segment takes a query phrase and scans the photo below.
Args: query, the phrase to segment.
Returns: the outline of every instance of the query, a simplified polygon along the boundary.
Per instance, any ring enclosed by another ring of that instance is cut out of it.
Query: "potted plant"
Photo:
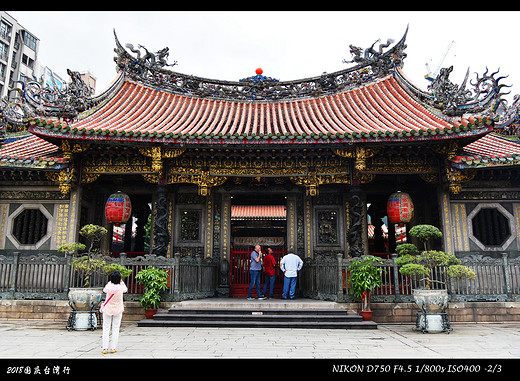
[[[422,313],[417,325],[424,332],[440,332],[449,330],[447,315],[447,309],[449,297],[446,288],[434,288],[433,285],[446,285],[448,279],[474,279],[476,275],[471,269],[460,264],[460,260],[452,254],[436,250],[430,250],[429,243],[432,239],[439,239],[443,236],[439,229],[431,225],[418,225],[410,228],[409,235],[422,242],[424,250],[420,251],[414,244],[402,244],[397,246],[396,250],[399,256],[396,261],[397,266],[401,266],[399,272],[404,275],[414,276],[416,280],[424,285],[423,289],[413,289],[414,299]],[[445,275],[434,271],[435,267],[446,267]]]
[[[371,255],[363,255],[349,265],[348,269],[350,273],[350,293],[362,300],[361,307],[361,314],[364,320],[372,320],[372,311],[370,305],[370,296],[372,291],[377,287],[382,285],[382,275],[385,270],[381,266],[383,261],[379,258]]]
[[[142,270],[137,273],[136,278],[137,283],[141,284],[145,287],[145,292],[138,303],[144,308],[146,319],[152,319],[160,305],[161,298],[160,293],[167,288],[168,271],[158,269],[152,266],[148,266],[147,268]]]
[[[96,312],[102,300],[103,294],[103,287],[91,287],[94,273],[99,271],[103,271],[107,274],[114,270],[120,271],[123,278],[129,276],[132,271],[118,264],[107,264],[97,247],[102,238],[106,235],[107,229],[97,225],[90,224],[83,226],[78,233],[87,240],[87,245],[77,242],[69,243],[59,246],[58,251],[67,255],[72,255],[74,258],[72,262],[73,268],[83,275],[82,287],[74,288],[69,288],[69,304],[73,311],[69,318],[67,328],[79,330],[92,329],[97,328],[97,321]],[[80,253],[86,249],[86,252]]]

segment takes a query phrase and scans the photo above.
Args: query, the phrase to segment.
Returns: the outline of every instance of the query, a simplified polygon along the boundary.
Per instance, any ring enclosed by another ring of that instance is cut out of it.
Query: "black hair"
[[[109,278],[110,278],[110,282],[114,284],[119,284],[121,281],[121,274],[117,271],[113,271],[112,273],[111,271]]]

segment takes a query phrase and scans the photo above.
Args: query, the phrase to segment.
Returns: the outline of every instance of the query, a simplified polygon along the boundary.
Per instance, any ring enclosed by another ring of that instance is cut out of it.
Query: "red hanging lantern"
[[[106,203],[105,210],[105,214],[107,222],[112,223],[119,225],[122,224],[126,224],[129,219],[131,215],[132,209],[131,201],[128,195],[119,191],[110,195]]]
[[[413,217],[414,211],[414,206],[411,197],[406,193],[398,191],[398,192],[391,194],[388,200],[387,205],[387,215],[389,223],[398,224],[405,224],[410,222]]]

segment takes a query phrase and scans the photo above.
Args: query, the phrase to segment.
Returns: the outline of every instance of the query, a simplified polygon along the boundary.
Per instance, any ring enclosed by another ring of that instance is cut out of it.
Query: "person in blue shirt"
[[[262,266],[262,261],[261,263],[262,256],[261,249],[260,245],[256,245],[254,250],[251,254],[250,277],[250,282],[248,294],[247,299],[249,300],[253,300],[252,296],[252,292],[253,288],[256,284],[257,295],[259,300],[265,299],[264,295],[261,292],[260,282],[260,278]]]
[[[288,254],[283,257],[280,263],[280,267],[284,274],[284,282],[282,295],[282,299],[287,299],[288,295],[290,299],[295,299],[295,291],[298,272],[300,271],[303,265],[303,262],[298,255],[292,253],[294,250],[290,249]]]

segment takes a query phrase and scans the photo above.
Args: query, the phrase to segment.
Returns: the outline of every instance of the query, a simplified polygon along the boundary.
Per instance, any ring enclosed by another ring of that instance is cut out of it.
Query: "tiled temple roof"
[[[56,119],[32,118],[29,122],[29,130],[42,138],[75,139],[90,141],[103,141],[151,142],[190,145],[225,143],[229,144],[336,143],[403,141],[452,138],[481,135],[492,130],[493,122],[489,117],[449,118],[435,114],[409,94],[392,74],[355,88],[333,94],[296,100],[263,102],[259,101],[247,102],[187,96],[158,89],[128,80],[123,81],[118,90],[102,105],[70,124]]]
[[[272,220],[286,220],[286,206],[280,205],[231,205],[231,220],[263,220],[267,219]]]
[[[23,137],[6,143],[0,146],[0,167],[24,168],[35,169],[60,169],[65,167],[68,161],[59,154],[57,146],[33,135],[27,135]]]
[[[493,72],[478,78],[474,97],[450,99],[449,94],[466,94],[464,86],[456,87],[445,76],[429,94],[417,88],[402,73],[406,32],[402,39],[388,51],[362,59],[358,57],[356,66],[330,74],[299,80],[283,82],[259,75],[236,82],[213,80],[173,72],[163,67],[132,56],[116,39],[118,76],[105,93],[93,98],[76,97],[75,93],[54,94],[55,104],[42,104],[44,90],[29,86],[25,92],[26,106],[32,106],[35,112],[23,119],[29,133],[36,135],[24,144],[6,143],[0,151],[1,166],[35,165],[40,156],[47,165],[60,163],[57,146],[63,140],[151,145],[157,144],[181,147],[261,145],[265,146],[318,144],[322,147],[337,147],[355,144],[389,144],[405,142],[462,139],[466,145],[462,153],[451,160],[453,165],[462,169],[485,165],[516,165],[517,144],[490,134],[497,126],[494,112],[500,103],[501,85]],[[71,113],[69,105],[60,101],[70,99],[80,101]],[[26,155],[30,148],[35,150],[34,156]],[[71,89],[81,89],[81,83],[76,83]],[[482,86],[493,91],[479,91]],[[44,160],[49,155],[56,160]],[[21,152],[10,151],[15,148]]]
[[[451,159],[453,167],[460,169],[493,167],[500,166],[516,165],[520,165],[520,142],[503,137],[493,133],[491,133],[464,147],[462,154]]]

